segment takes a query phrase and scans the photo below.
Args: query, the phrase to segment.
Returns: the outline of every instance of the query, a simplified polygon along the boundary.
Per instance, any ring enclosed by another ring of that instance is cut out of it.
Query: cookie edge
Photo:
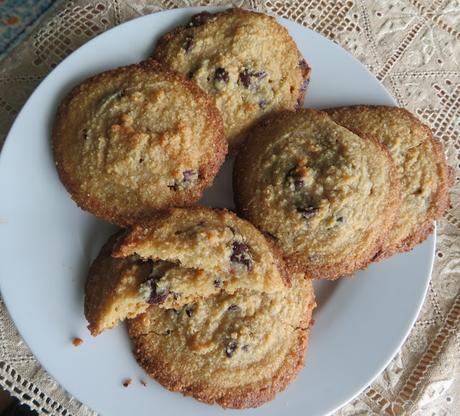
[[[434,195],[435,203],[430,206],[432,213],[425,216],[423,222],[414,225],[410,233],[405,237],[400,239],[398,243],[388,246],[374,261],[380,261],[395,254],[411,251],[414,247],[427,239],[434,229],[434,221],[439,220],[447,211],[451,207],[451,203],[449,193],[449,188],[453,185],[454,179],[454,170],[447,162],[442,143],[434,135],[431,129],[411,112],[404,108],[396,106],[374,105],[354,105],[350,106],[342,106],[325,109],[324,112],[344,111],[351,109],[358,111],[366,111],[369,109],[378,109],[385,112],[393,112],[408,118],[410,122],[424,130],[433,147],[436,161],[435,164],[442,174],[440,178],[440,185]]]

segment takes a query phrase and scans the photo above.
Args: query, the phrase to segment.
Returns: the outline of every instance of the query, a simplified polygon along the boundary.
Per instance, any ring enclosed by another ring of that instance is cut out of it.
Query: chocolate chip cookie
[[[53,147],[56,164],[61,180],[79,206],[110,222],[123,226],[148,218],[155,210],[172,206],[189,205],[200,198],[204,189],[211,184],[226,155],[227,145],[224,137],[221,117],[212,100],[194,84],[152,60],[144,63],[119,68],[102,73],[85,81],[71,91],[59,107],[53,131]]]
[[[270,116],[252,130],[236,159],[234,175],[235,200],[241,214],[276,240],[285,253],[290,267],[304,271],[310,278],[324,278],[333,279],[350,274],[368,265],[381,248],[384,239],[392,225],[399,203],[399,188],[393,163],[386,149],[375,140],[361,137],[335,123],[326,113],[307,109],[294,112],[283,112]]]
[[[352,106],[328,110],[329,115],[338,123],[348,128],[355,129],[366,135],[373,135],[388,149],[396,164],[399,180],[401,184],[402,202],[397,219],[389,235],[387,244],[378,258],[383,258],[398,252],[410,250],[417,244],[426,239],[433,229],[433,221],[440,218],[449,207],[448,187],[452,184],[453,178],[452,172],[446,163],[442,144],[434,138],[429,128],[408,111],[402,108],[381,106]]]
[[[157,214],[148,225],[136,225],[124,234],[117,234],[108,241],[90,268],[85,289],[85,313],[91,333],[95,335],[116,325],[119,321],[145,311],[149,304],[158,304],[164,307],[179,308],[199,297],[205,297],[217,294],[223,290],[230,295],[241,289],[253,289],[270,293],[280,290],[289,284],[289,276],[279,253],[274,245],[268,241],[250,224],[227,211],[202,208],[174,209]]]
[[[213,14],[206,12],[193,16],[188,23],[163,36],[158,43],[153,54],[154,58],[162,62],[197,83],[199,87],[214,97],[217,106],[222,114],[228,142],[232,147],[242,141],[248,127],[265,114],[282,109],[293,109],[302,102],[309,78],[310,70],[306,62],[302,57],[287,30],[276,22],[275,18],[259,13],[237,9],[230,9],[223,12]]]
[[[293,275],[292,287],[269,293],[247,288],[229,294],[224,290],[211,296],[199,298],[179,309],[167,309],[152,305],[144,314],[128,321],[128,331],[135,348],[134,352],[138,362],[151,376],[168,389],[190,395],[199,400],[210,404],[217,403],[223,407],[236,408],[256,407],[272,399],[292,381],[303,365],[307,344],[312,311],[315,305],[311,282],[300,275]]]
[[[153,377],[170,390],[181,392],[208,403],[217,403],[224,407],[244,408],[258,406],[271,399],[293,379],[303,365],[312,311],[315,305],[312,284],[301,274],[289,275],[277,250],[255,227],[227,211],[202,208],[174,209],[159,214],[148,224],[135,226],[124,233],[113,236],[104,247],[90,269],[86,287],[85,312],[91,332],[95,335],[126,318],[134,318],[128,322],[129,333],[135,348],[135,355],[140,365]]]

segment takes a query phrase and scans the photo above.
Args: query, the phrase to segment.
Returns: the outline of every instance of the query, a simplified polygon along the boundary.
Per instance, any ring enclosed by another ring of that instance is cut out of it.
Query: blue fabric
[[[20,42],[22,38],[26,35],[27,31],[37,20],[41,16],[58,0],[0,0],[0,59],[13,47]]]

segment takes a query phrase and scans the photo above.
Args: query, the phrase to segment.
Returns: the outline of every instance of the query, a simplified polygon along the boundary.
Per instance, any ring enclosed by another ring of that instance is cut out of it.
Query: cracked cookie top
[[[153,54],[154,58],[181,73],[213,97],[222,115],[228,142],[232,146],[241,142],[247,129],[253,122],[269,112],[285,109],[293,109],[302,101],[308,82],[310,69],[300,54],[295,43],[285,28],[277,23],[275,18],[259,13],[238,9],[231,9],[213,14],[206,12],[193,16],[188,23],[163,36],[158,43]]]
[[[61,180],[79,206],[112,223],[127,225],[150,217],[153,211],[171,206],[189,205],[200,198],[204,189],[211,184],[226,155],[227,147],[224,137],[221,117],[212,100],[193,84],[155,62],[151,60],[140,64],[117,68],[92,77],[73,89],[60,105],[53,131],[53,145],[55,161]]]

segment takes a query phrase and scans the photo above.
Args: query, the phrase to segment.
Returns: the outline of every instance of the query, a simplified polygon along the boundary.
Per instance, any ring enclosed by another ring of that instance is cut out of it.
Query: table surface
[[[460,209],[459,205],[460,139],[460,5],[459,1],[397,0],[375,2],[362,0],[335,1],[321,0],[282,2],[274,1],[240,0],[235,2],[239,5],[289,18],[321,33],[339,44],[358,58],[380,79],[401,105],[412,111],[432,128],[435,135],[444,143],[449,164],[455,168],[456,181],[451,193],[452,208],[438,226],[437,259],[428,295],[418,320],[402,349],[375,382],[351,403],[339,411],[337,415],[371,414],[390,415],[460,414],[459,346],[460,322]],[[175,6],[200,5],[199,1],[159,1],[133,0],[129,2],[114,0],[73,0],[46,11],[46,17],[33,26],[29,22],[23,31],[25,39],[16,33],[15,41],[9,23],[17,24],[5,7],[20,1],[4,0],[0,4],[0,55],[5,47],[6,36],[10,36],[10,46],[19,41],[19,45],[0,61],[0,144],[5,136],[16,114],[40,80],[68,54],[91,38],[113,26],[137,16]],[[0,385],[39,412],[63,415],[89,415],[94,413],[68,395],[41,367],[20,338],[0,300]],[[22,4],[41,4],[44,12],[53,1],[26,1]],[[225,4],[230,2],[220,1],[213,4]]]

